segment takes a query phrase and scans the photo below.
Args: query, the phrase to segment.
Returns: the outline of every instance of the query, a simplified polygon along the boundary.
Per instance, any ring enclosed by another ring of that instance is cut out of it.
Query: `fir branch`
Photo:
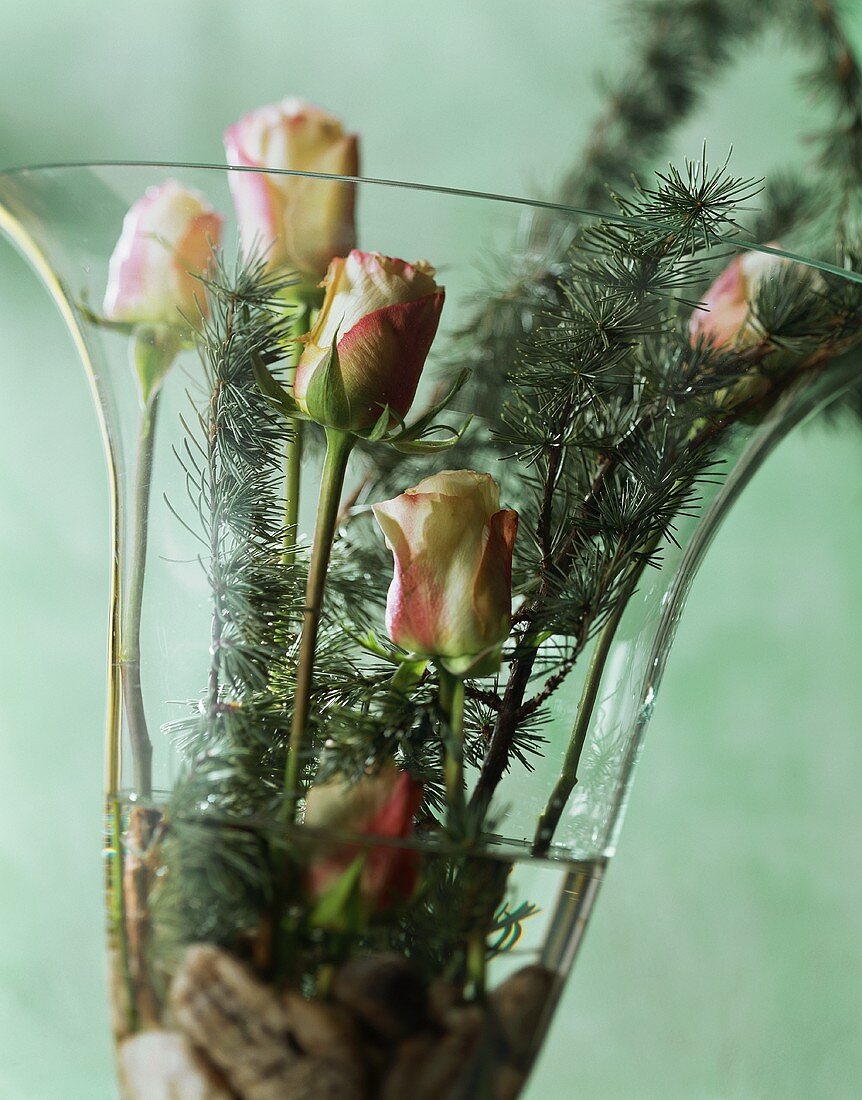
[[[830,106],[828,129],[820,136],[820,167],[826,177],[834,180],[837,176],[842,195],[843,217],[851,196],[862,181],[862,69],[842,25],[836,5],[830,0],[804,0],[809,5],[810,19],[802,19],[802,29],[807,31],[810,25],[814,33],[805,37],[806,45],[813,45],[817,55],[815,66],[807,75],[806,84]]]
[[[806,76],[806,84],[828,109],[827,126],[815,137],[819,151],[819,204],[825,216],[824,234],[832,236],[837,232],[839,247],[845,252],[853,252],[853,238],[857,236],[860,211],[858,197],[862,183],[862,66],[842,22],[841,7],[831,0],[800,0],[803,16],[800,21],[800,38],[805,48],[814,52],[814,64]],[[849,388],[838,404],[831,405],[827,415],[835,422],[842,419],[842,411],[849,411],[858,424],[862,424],[862,380],[859,385]]]
[[[526,599],[515,618],[518,633],[502,703],[474,795],[474,806],[486,806],[507,765],[519,721],[534,714],[560,685],[596,632],[628,599],[663,539],[673,539],[674,522],[696,507],[699,485],[712,476],[714,445],[725,430],[749,409],[766,407],[795,374],[768,375],[729,402],[727,395],[780,353],[793,352],[799,371],[812,370],[859,337],[859,309],[837,309],[836,286],[819,291],[811,275],[791,265],[754,302],[753,321],[762,338],[743,353],[729,353],[692,343],[675,318],[676,309],[688,304],[691,280],[707,276],[697,258],[734,227],[736,205],[751,197],[752,183],[709,171],[703,160],[683,173],[671,171],[619,204],[632,220],[588,227],[575,243],[575,257],[558,295],[559,306],[525,343],[511,382],[517,394],[503,423],[518,426],[514,440],[502,429],[499,440],[545,476],[526,482],[539,499],[525,511],[536,518],[534,578],[521,581]],[[556,668],[543,660],[544,639],[552,635],[569,636],[570,647]],[[638,276],[608,296],[608,271],[621,271],[634,260]],[[525,702],[526,690],[540,667],[547,679],[533,700]]]
[[[836,154],[850,165],[860,162],[854,149],[858,120],[858,66],[831,0],[796,0],[791,8],[781,0],[764,0],[756,4],[741,0],[633,0],[621,8],[630,39],[629,61],[622,76],[606,89],[607,106],[595,123],[583,154],[553,195],[562,204],[603,211],[613,206],[616,190],[628,187],[632,177],[648,171],[673,130],[699,103],[736,48],[774,20],[791,29],[805,48],[820,49],[817,73],[811,78],[839,106],[841,122],[823,137],[822,171],[818,178],[786,184],[787,173],[766,190],[762,212],[755,221],[755,240],[772,240],[813,221],[811,205],[822,211],[833,177],[828,147],[841,145]],[[531,333],[538,317],[555,307],[561,269],[568,246],[568,228],[560,218],[542,214],[525,216],[512,250],[520,262],[507,261],[505,279],[488,281],[489,292],[463,330],[459,355],[474,367],[474,380],[468,394],[472,409],[498,427],[504,380],[513,373],[515,350]],[[513,429],[503,413],[503,434]]]
[[[594,126],[578,165],[563,179],[556,196],[561,203],[606,210],[611,190],[629,185],[632,176],[650,168],[675,126],[693,110],[741,41],[753,36],[771,15],[772,3],[751,4],[735,0],[643,0],[626,4],[623,8],[629,41],[629,62],[616,82],[606,86],[607,105]]]
[[[207,282],[209,308],[199,343],[209,397],[203,411],[186,420],[187,440],[178,455],[206,554],[202,561],[213,594],[210,663],[206,689],[188,717],[168,727],[189,760],[166,808],[167,832],[161,848],[166,874],[153,902],[165,937],[161,949],[169,956],[176,946],[200,938],[228,944],[257,921],[272,899],[269,845],[246,822],[270,816],[281,797],[280,778],[290,717],[283,681],[302,606],[299,572],[282,564],[281,466],[285,429],[254,381],[253,364],[256,356],[273,363],[279,360],[286,335],[284,310],[279,306],[280,283],[265,273],[263,265],[253,263],[228,271],[222,265]],[[201,809],[216,804],[219,811],[206,815]]]

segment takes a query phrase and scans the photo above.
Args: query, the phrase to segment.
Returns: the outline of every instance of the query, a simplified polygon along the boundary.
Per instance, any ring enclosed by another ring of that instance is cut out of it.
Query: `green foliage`
[[[197,939],[233,943],[239,931],[253,926],[270,902],[273,887],[267,846],[247,823],[273,812],[281,800],[280,779],[290,718],[283,695],[272,690],[275,675],[283,675],[282,656],[296,630],[302,607],[300,571],[281,565],[283,538],[280,496],[280,469],[287,428],[254,381],[254,361],[276,361],[287,332],[285,313],[277,308],[281,283],[267,277],[260,265],[220,271],[207,283],[209,309],[200,343],[209,399],[189,420],[181,461],[194,517],[187,521],[179,503],[169,502],[180,520],[197,536],[212,595],[211,663],[205,689],[186,717],[169,728],[188,762],[166,808],[167,832],[161,848],[165,872],[154,902],[165,950]]]
[[[302,780],[361,777],[393,758],[425,785],[420,826],[439,834],[446,798],[443,748],[447,732],[434,668],[380,640],[391,559],[369,515],[368,504],[399,492],[430,472],[428,454],[447,447],[449,465],[496,469],[505,501],[521,514],[513,582],[520,602],[500,675],[466,682],[464,760],[480,777],[457,839],[467,848],[488,830],[487,811],[500,778],[513,762],[527,769],[542,747],[549,702],[599,631],[614,629],[620,612],[686,517],[697,511],[704,486],[720,475],[716,453],[734,423],[762,416],[801,375],[858,344],[862,335],[862,292],[857,284],[789,263],[755,293],[746,343],[729,349],[691,338],[687,320],[712,278],[733,257],[732,240],[743,229],[739,210],[760,203],[745,237],[816,242],[819,259],[858,271],[862,240],[847,206],[853,149],[841,160],[835,186],[820,192],[820,176],[780,175],[765,187],[697,160],[627,183],[633,167],[640,170],[743,35],[753,33],[770,9],[728,0],[651,0],[636,6],[638,46],[632,68],[613,88],[605,119],[561,192],[569,201],[606,206],[606,216],[555,221],[544,215],[527,218],[515,256],[489,277],[490,294],[460,334],[437,402],[409,428],[384,409],[377,424],[359,435],[354,456],[361,480],[343,515],[333,550],[317,650]],[[192,419],[181,456],[195,519],[172,501],[179,519],[197,533],[213,599],[211,663],[204,692],[172,730],[189,764],[166,810],[165,873],[156,900],[167,945],[205,939],[234,945],[282,903],[284,844],[271,831],[281,809],[307,563],[306,548],[283,560],[282,459],[295,412],[279,377],[289,325],[278,281],[253,264],[208,280],[209,311],[202,342],[210,398]],[[514,942],[529,911],[501,909],[506,864],[472,863],[466,858],[428,860],[419,893],[399,927],[366,925],[357,917],[358,863],[322,905],[317,924],[366,938],[393,946],[393,935],[436,968],[464,972],[466,942],[477,928],[495,936],[496,951]],[[811,21],[794,7],[800,26],[816,27],[821,57],[815,84],[837,104],[834,132],[854,132],[860,117],[858,75],[828,4],[820,3]],[[334,350],[316,394],[327,420],[346,422]],[[459,411],[479,414],[472,424],[448,423]]]
[[[806,365],[827,360],[860,341],[862,296],[855,284],[788,263],[760,287],[752,306],[749,342],[741,349],[716,348],[702,340],[693,343],[686,326],[691,310],[718,265],[729,262],[724,243],[738,231],[736,208],[751,199],[758,185],[709,168],[703,158],[614,200],[623,219],[610,218],[583,227],[572,244],[565,273],[558,280],[554,306],[533,320],[531,333],[522,341],[510,375],[510,398],[502,405],[496,439],[502,454],[521,462],[519,510],[530,541],[517,563],[516,581],[524,601],[516,617],[515,645],[473,802],[486,805],[509,762],[521,722],[536,713],[565,679],[588,643],[630,597],[645,568],[656,563],[663,543],[674,538],[675,524],[698,508],[701,485],[717,476],[715,449],[730,426],[743,416],[762,415]],[[529,699],[528,686],[537,673],[545,678],[542,687]]]

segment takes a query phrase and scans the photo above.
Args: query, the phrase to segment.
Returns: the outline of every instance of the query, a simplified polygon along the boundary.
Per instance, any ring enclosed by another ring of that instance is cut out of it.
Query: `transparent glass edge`
[[[609,211],[599,211],[537,198],[393,179],[246,166],[193,162],[107,160],[103,161],[62,162],[13,167],[0,170],[0,178],[26,175],[31,173],[119,168],[251,173],[345,182],[353,184],[384,187],[519,206],[625,225],[638,224],[648,229],[652,222]],[[862,273],[789,250],[726,234],[716,236],[716,243],[729,247],[736,251],[756,252],[788,260],[821,272],[856,283],[862,283]]]

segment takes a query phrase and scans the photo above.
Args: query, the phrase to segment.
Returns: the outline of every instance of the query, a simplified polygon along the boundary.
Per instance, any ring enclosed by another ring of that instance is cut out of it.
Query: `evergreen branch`
[[[734,0],[649,0],[625,5],[630,44],[629,61],[622,76],[606,89],[607,105],[594,126],[578,165],[565,177],[556,195],[560,203],[606,209],[610,190],[628,186],[633,175],[649,168],[651,159],[658,155],[675,126],[695,108],[709,87],[710,81],[722,70],[736,45],[755,34],[771,14],[769,3],[750,4]]]
[[[468,700],[485,706],[492,710],[499,710],[501,703],[499,695],[495,692],[483,690],[471,684],[466,689],[466,696]]]
[[[818,53],[817,66],[808,74],[807,83],[832,106],[829,129],[820,138],[821,149],[820,166],[826,177],[833,178],[838,174],[842,191],[842,219],[846,214],[846,208],[852,194],[862,181],[862,69],[840,20],[838,10],[832,0],[806,0],[810,3],[815,33],[811,39]]]
[[[511,382],[517,394],[504,423],[518,426],[515,440],[499,431],[500,443],[515,443],[522,460],[543,470],[536,508],[536,575],[515,618],[518,635],[503,699],[473,797],[474,806],[485,807],[508,765],[509,749],[521,718],[531,716],[560,685],[597,629],[624,604],[662,537],[673,539],[673,521],[693,509],[698,485],[711,474],[714,441],[748,411],[765,409],[795,374],[788,368],[778,377],[761,369],[783,349],[795,355],[799,370],[813,370],[859,336],[859,293],[828,285],[821,294],[811,276],[790,266],[754,299],[751,322],[762,338],[743,352],[721,352],[674,333],[674,306],[686,304],[689,281],[705,275],[697,256],[733,227],[736,204],[751,197],[753,183],[709,171],[703,160],[682,174],[672,170],[617,204],[631,219],[628,223],[604,222],[587,228],[575,242],[575,258],[556,296],[560,304],[525,344]],[[531,702],[523,700],[541,657],[543,639],[554,634],[570,635],[572,647]],[[637,275],[609,296],[607,272],[624,271],[626,259],[637,265]]]
[[[279,802],[290,711],[284,694],[302,602],[298,571],[282,564],[281,460],[285,428],[255,383],[253,365],[258,357],[277,363],[286,333],[284,312],[279,305],[280,284],[255,263],[229,271],[221,266],[207,282],[209,310],[201,338],[201,351],[209,395],[205,409],[186,425],[187,442],[178,456],[207,553],[204,565],[212,593],[211,655],[206,689],[187,717],[168,728],[189,762],[168,803],[162,856],[168,872],[154,899],[163,935],[162,951],[169,956],[176,946],[201,938],[230,944],[239,931],[253,926],[272,901],[269,845],[261,835],[237,822],[267,818]],[[217,799],[220,817],[203,817],[199,808]]]
[[[638,570],[633,572],[599,636],[591,659],[577,713],[576,719],[560,776],[538,821],[532,849],[534,855],[544,855],[550,847],[556,827],[577,781],[577,772],[596,702],[606,662],[619,626],[631,596],[635,590],[646,562],[646,557]],[[653,553],[657,547],[658,538],[649,549]]]
[[[576,649],[571,651],[548,678],[539,692],[523,704],[519,713],[519,722],[528,718],[539,710],[563,684],[574,667],[580,654],[580,650]]]

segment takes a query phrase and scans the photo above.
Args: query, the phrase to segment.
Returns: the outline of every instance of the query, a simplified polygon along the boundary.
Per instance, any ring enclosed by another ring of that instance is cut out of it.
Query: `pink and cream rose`
[[[489,474],[463,470],[436,473],[394,499],[373,505],[373,513],[394,556],[395,573],[387,598],[386,623],[391,640],[410,652],[443,659],[455,673],[469,667],[473,659],[485,654],[495,657],[511,628],[512,554],[518,526],[517,512],[500,508],[499,487]]]
[[[775,277],[779,270],[790,261],[775,255],[753,251],[747,251],[735,257],[709,288],[701,305],[693,311],[689,324],[689,332],[693,345],[699,338],[708,341],[716,348],[751,345],[759,339],[758,329],[750,311],[760,286],[766,281]],[[770,242],[770,247],[781,247],[775,242]]]
[[[325,272],[331,257],[347,253],[356,243],[354,218],[355,188],[353,184],[301,176],[265,174],[256,172],[231,172],[229,182],[237,214],[244,254],[263,255],[268,267],[294,269],[318,278]],[[290,97],[277,104],[264,106],[244,116],[224,133],[224,143],[228,164],[250,168],[263,168],[351,176],[359,175],[358,136],[345,133],[340,121],[318,107]]]
[[[410,897],[416,886],[419,870],[419,856],[415,850],[395,844],[373,844],[374,837],[386,841],[408,840],[413,832],[413,821],[423,798],[423,786],[406,772],[388,763],[374,775],[366,775],[353,784],[337,779],[313,786],[308,793],[304,825],[333,830],[368,838],[369,844],[335,841],[322,858],[311,864],[308,874],[310,892],[315,899],[323,896],[351,866],[358,857],[364,857],[359,880],[359,892],[365,903],[374,910],[386,908]]]
[[[223,219],[199,192],[183,187],[178,181],[169,181],[150,187],[126,214],[119,239],[110,260],[103,312],[107,319],[116,322],[178,326],[195,325],[207,306],[199,276],[206,272],[213,259],[213,251],[219,243]]]
[[[313,328],[307,336],[294,379],[294,396],[300,406],[312,419],[335,428],[355,430],[370,427],[378,420],[386,404],[402,418],[409,412],[438,324],[446,292],[436,282],[434,268],[421,261],[412,264],[379,254],[353,250],[345,257],[332,259],[324,283],[326,297]],[[342,388],[339,407],[333,408],[331,397],[323,385],[326,371],[320,369],[327,361],[335,344]]]

